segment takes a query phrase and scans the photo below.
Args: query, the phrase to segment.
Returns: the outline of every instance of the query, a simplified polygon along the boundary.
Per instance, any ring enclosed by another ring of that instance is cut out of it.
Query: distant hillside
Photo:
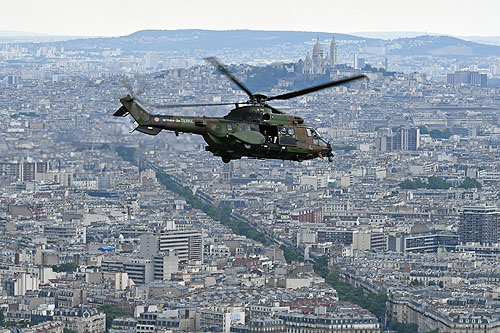
[[[38,33],[30,32],[19,31],[5,30],[0,30],[0,42],[20,43],[33,42],[47,42],[62,41],[76,38],[80,37],[68,36],[50,35]]]
[[[333,33],[315,32],[264,31],[242,30],[233,30],[221,31],[209,30],[190,29],[186,30],[144,30],[136,32],[126,36],[107,38],[94,38],[73,40],[66,42],[67,49],[88,49],[97,47],[100,48],[120,48],[125,51],[171,51],[201,49],[209,51],[226,49],[246,49],[263,47],[267,47],[285,44],[301,44],[307,41],[310,41],[318,37],[322,40],[332,38]],[[343,34],[335,34],[335,38],[339,40],[363,40],[366,38]]]
[[[500,45],[500,36],[459,36],[459,38],[469,41],[475,42],[478,43],[493,45]]]
[[[148,51],[171,52],[191,52],[191,55],[214,54],[221,51],[236,51],[242,54],[252,51],[254,55],[259,53],[259,50],[275,51],[271,48],[276,48],[292,56],[292,50],[296,52],[293,56],[304,56],[304,44],[311,44],[318,37],[324,43],[331,40],[333,34],[321,32],[279,31],[231,30],[224,31],[191,29],[184,30],[145,30],[136,32],[126,36],[105,38],[83,38],[54,43],[70,51],[88,50],[94,52],[98,50],[120,49],[125,52],[141,52]],[[387,40],[335,33],[335,39],[341,42],[338,49],[350,52],[370,53],[374,50],[380,54],[380,50],[386,50],[388,55],[395,55],[416,56],[420,55],[435,56],[490,56],[500,55],[500,46],[482,44],[448,36],[431,36],[427,35],[408,38],[402,38]],[[299,54],[297,46],[302,47]],[[261,57],[266,58],[265,52]]]
[[[395,46],[399,44],[400,48],[390,50],[389,54],[406,55],[410,56],[415,55],[451,56],[483,56],[500,55],[500,46],[482,44],[448,36],[434,36],[425,35],[412,38],[402,38],[394,40]]]

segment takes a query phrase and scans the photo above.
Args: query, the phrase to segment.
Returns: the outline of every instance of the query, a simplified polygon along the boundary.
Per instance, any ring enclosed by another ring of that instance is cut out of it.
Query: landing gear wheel
[[[225,163],[229,163],[231,160],[231,158],[227,157],[222,157],[222,161]]]

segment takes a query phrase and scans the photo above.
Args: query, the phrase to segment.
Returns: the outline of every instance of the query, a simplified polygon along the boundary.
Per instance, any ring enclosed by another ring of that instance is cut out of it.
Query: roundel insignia
[[[155,117],[154,120],[155,122],[159,122],[160,121],[159,117]]]

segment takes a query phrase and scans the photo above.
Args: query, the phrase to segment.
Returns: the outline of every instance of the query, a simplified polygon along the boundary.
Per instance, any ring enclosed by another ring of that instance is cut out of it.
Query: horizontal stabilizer
[[[128,110],[123,106],[119,108],[113,115],[114,116],[124,116],[128,114]]]
[[[134,129],[136,130],[143,133],[150,135],[156,135],[163,129],[156,127],[149,126],[143,125],[141,125]]]

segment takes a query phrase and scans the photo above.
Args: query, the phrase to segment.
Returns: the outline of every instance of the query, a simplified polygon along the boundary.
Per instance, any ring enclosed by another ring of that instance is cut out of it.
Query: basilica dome
[[[316,56],[323,56],[323,49],[321,43],[319,41],[319,37],[318,37],[316,42],[313,48],[313,57]]]

